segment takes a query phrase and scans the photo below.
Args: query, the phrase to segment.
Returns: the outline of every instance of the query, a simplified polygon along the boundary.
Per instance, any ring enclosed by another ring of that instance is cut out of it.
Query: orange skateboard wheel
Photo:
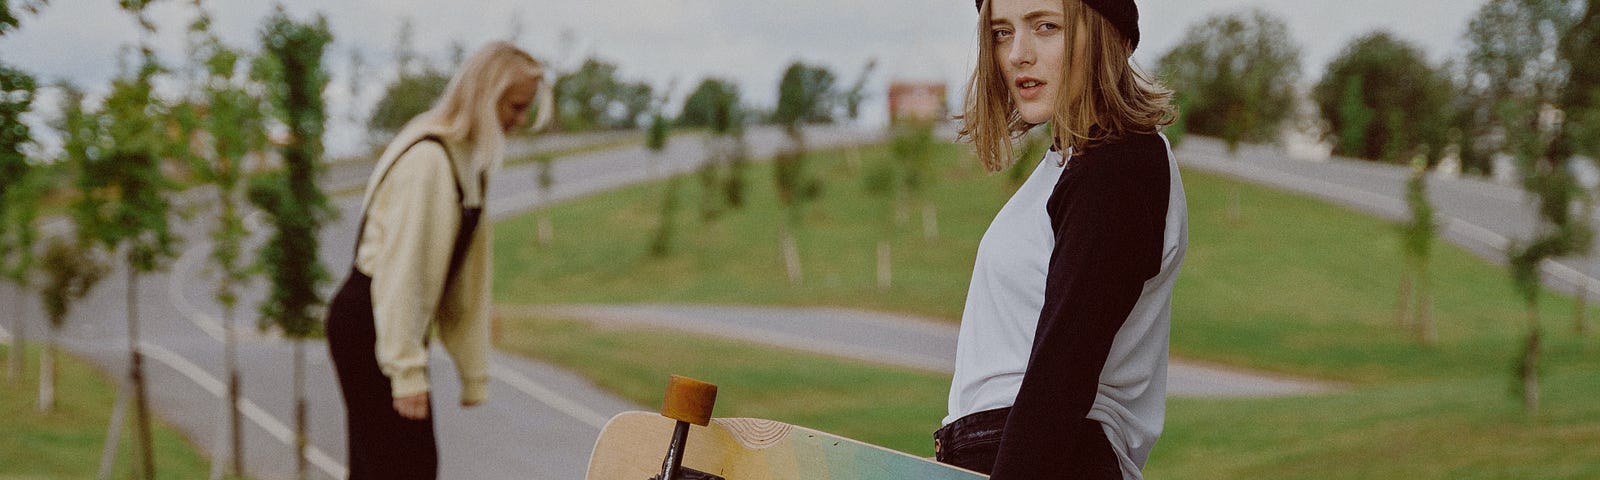
[[[717,392],[717,385],[686,377],[672,374],[667,388],[660,415],[677,420],[701,426],[707,426],[711,418]]]

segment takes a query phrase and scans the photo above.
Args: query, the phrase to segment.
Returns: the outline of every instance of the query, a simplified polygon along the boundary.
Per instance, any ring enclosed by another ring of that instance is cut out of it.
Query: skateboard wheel
[[[709,424],[716,397],[717,389],[716,385],[677,375],[671,375],[660,414],[666,417],[696,425],[705,426]]]

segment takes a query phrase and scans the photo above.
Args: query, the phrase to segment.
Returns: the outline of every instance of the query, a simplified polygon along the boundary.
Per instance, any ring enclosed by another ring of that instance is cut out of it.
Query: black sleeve
[[[1159,272],[1170,178],[1164,142],[1158,147],[1145,143],[1105,146],[1073,160],[1059,181],[1047,205],[1056,239],[1048,270],[1044,300],[1028,367],[1002,437],[992,479],[1034,479],[1075,478],[1075,468],[1101,447],[1085,441],[1099,424],[1085,419],[1097,394],[1100,375],[1115,337],[1141,295],[1144,282]]]

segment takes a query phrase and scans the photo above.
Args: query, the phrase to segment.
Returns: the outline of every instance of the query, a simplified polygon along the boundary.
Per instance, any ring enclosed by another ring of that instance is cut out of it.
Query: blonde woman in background
[[[502,163],[506,134],[524,124],[532,105],[539,103],[533,129],[543,128],[552,113],[550,87],[541,63],[509,42],[493,41],[466,59],[434,107],[411,120],[384,150],[366,189],[350,274],[330,304],[327,326],[328,342],[346,407],[349,479],[434,479],[438,463],[431,409],[427,343],[431,326],[454,360],[461,380],[460,405],[471,408],[485,400],[488,378],[490,282],[491,272],[489,224],[482,222],[489,178]]]

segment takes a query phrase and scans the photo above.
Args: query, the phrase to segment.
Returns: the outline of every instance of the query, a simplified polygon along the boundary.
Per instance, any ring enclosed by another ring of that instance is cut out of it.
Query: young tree
[[[707,156],[699,170],[703,191],[701,205],[703,218],[713,219],[723,205],[736,209],[742,206],[744,194],[744,172],[749,158],[743,135],[743,114],[740,104],[740,91],[731,81],[709,77],[702,80],[687,98],[677,119],[677,125],[709,128],[711,134],[705,141]],[[720,198],[712,192],[719,188],[723,191]],[[726,175],[719,179],[718,170],[726,170]]]
[[[798,284],[802,279],[801,263],[795,233],[803,227],[805,205],[820,194],[820,184],[807,173],[805,162],[807,151],[801,126],[805,123],[832,121],[832,109],[835,97],[834,75],[824,67],[807,65],[801,62],[794,62],[786,69],[779,86],[779,96],[773,118],[774,122],[783,126],[790,139],[790,146],[774,156],[774,170],[779,198],[787,211],[786,222],[781,222],[780,244],[789,280]]]
[[[927,192],[932,181],[938,177],[931,171],[931,157],[934,138],[932,123],[909,121],[897,126],[891,145],[891,149],[900,167],[900,178],[904,194],[903,201],[907,204],[908,210],[920,205],[922,214],[924,238],[930,240],[938,237],[937,220],[937,206],[927,198]]]
[[[1448,125],[1448,107],[1453,89],[1447,75],[1428,63],[1421,49],[1386,32],[1378,31],[1366,35],[1352,42],[1341,55],[1330,63],[1326,73],[1312,92],[1312,96],[1329,128],[1329,134],[1336,139],[1334,154],[1395,163],[1409,163],[1412,157],[1424,154],[1432,165],[1442,157]]]
[[[673,175],[663,193],[662,209],[657,231],[650,248],[650,254],[655,257],[664,257],[671,253],[671,246],[678,203],[678,176]],[[658,110],[652,116],[646,139],[646,147],[651,151],[652,179],[657,178],[662,153],[666,146],[669,134],[667,121]]]
[[[1402,226],[1402,244],[1407,263],[1402,270],[1397,318],[1400,326],[1414,325],[1420,343],[1431,345],[1437,342],[1437,332],[1432,322],[1431,279],[1429,271],[1431,252],[1437,229],[1431,202],[1427,196],[1427,161],[1420,157],[1413,161],[1411,176],[1407,183],[1406,200],[1412,214],[1411,220]]]
[[[1471,93],[1482,96],[1481,105],[1492,105],[1492,111],[1481,117],[1491,119],[1490,129],[1499,133],[1499,141],[1487,145],[1493,151],[1504,152],[1515,159],[1522,174],[1524,188],[1536,201],[1539,219],[1535,238],[1513,242],[1508,251],[1514,282],[1527,307],[1527,336],[1522,353],[1516,362],[1514,386],[1521,393],[1525,410],[1532,414],[1539,408],[1539,368],[1542,328],[1539,321],[1538,302],[1542,287],[1538,268],[1543,260],[1587,251],[1593,236],[1592,228],[1573,205],[1581,200],[1580,189],[1570,169],[1570,154],[1557,113],[1569,73],[1569,63],[1559,54],[1560,40],[1578,20],[1574,0],[1491,0],[1480,8],[1469,24],[1467,38],[1471,46],[1467,60]]]
[[[255,64],[255,76],[264,83],[276,119],[287,127],[289,137],[279,150],[284,163],[282,170],[253,180],[249,190],[249,200],[267,214],[276,231],[258,253],[258,265],[267,273],[272,285],[267,301],[261,305],[262,322],[276,326],[294,342],[293,366],[296,434],[296,478],[305,478],[306,416],[304,393],[304,339],[318,333],[323,298],[318,288],[328,280],[328,274],[318,260],[318,231],[335,213],[316,183],[323,152],[322,138],[326,116],[321,96],[329,81],[322,65],[325,48],[333,40],[324,16],[303,23],[290,18],[280,6],[267,20],[261,33],[262,55]]]
[[[260,153],[267,145],[262,99],[252,91],[259,91],[261,85],[247,77],[245,55],[226,45],[211,30],[209,13],[196,1],[197,18],[190,26],[190,60],[196,68],[197,88],[192,89],[184,138],[202,132],[210,140],[207,151],[187,151],[196,179],[215,188],[215,225],[210,233],[212,244],[211,258],[216,282],[213,296],[222,307],[222,325],[224,329],[224,370],[227,374],[225,403],[228,421],[226,456],[214,462],[213,477],[220,475],[223,466],[235,476],[243,477],[242,443],[243,435],[239,404],[241,391],[237,359],[236,319],[240,288],[250,281],[249,267],[243,260],[243,243],[247,235],[240,209],[242,184],[246,174],[244,162],[247,156]]]
[[[148,1],[127,1],[119,3],[143,28],[143,37],[136,50],[136,65],[114,80],[101,114],[80,115],[79,121],[87,120],[93,123],[77,125],[90,131],[68,133],[82,137],[82,150],[74,151],[69,141],[69,155],[78,161],[80,198],[73,209],[81,242],[102,245],[109,251],[122,251],[127,269],[127,318],[130,359],[129,376],[133,389],[142,471],[146,479],[154,476],[156,470],[151,449],[148,406],[139,333],[138,290],[140,275],[161,270],[177,255],[177,239],[171,232],[172,205],[166,195],[176,188],[162,173],[161,164],[177,143],[168,134],[169,107],[154,94],[153,79],[167,71],[158,61],[151,42],[156,28],[146,9]]]
[[[1283,106],[1296,104],[1295,84],[1300,74],[1300,50],[1291,40],[1285,21],[1260,10],[1251,10],[1243,13],[1213,16],[1188,31],[1182,42],[1164,55],[1159,62],[1163,77],[1177,93],[1184,110],[1187,131],[1221,137],[1227,144],[1231,154],[1241,142],[1266,142],[1276,140],[1282,123],[1292,116],[1294,109]]]
[[[93,287],[109,270],[91,248],[57,237],[53,237],[47,242],[40,268],[45,277],[39,293],[49,321],[49,327],[40,366],[38,409],[42,411],[51,411],[55,404],[57,333],[66,321],[72,303],[86,296]]]
[[[14,296],[17,306],[28,287],[29,271],[33,256],[34,220],[37,214],[38,190],[29,187],[37,182],[39,168],[30,163],[24,146],[32,141],[29,128],[20,117],[30,110],[37,84],[31,75],[0,63],[0,271],[15,287]],[[12,311],[14,341],[9,353],[8,379],[19,382],[25,362],[26,334],[21,308]]]
[[[852,120],[858,119],[860,106],[871,95],[866,92],[866,86],[877,66],[876,58],[869,58],[865,64],[855,82],[842,94],[846,117]]]
[[[1567,147],[1574,153],[1586,156],[1592,161],[1600,161],[1600,0],[1588,0],[1582,18],[1563,36],[1560,53],[1570,64],[1570,75],[1562,97],[1562,103],[1566,118],[1563,128]],[[1574,329],[1579,336],[1588,336],[1590,329],[1583,306],[1588,293],[1587,289],[1579,289],[1579,308],[1575,310]]]

